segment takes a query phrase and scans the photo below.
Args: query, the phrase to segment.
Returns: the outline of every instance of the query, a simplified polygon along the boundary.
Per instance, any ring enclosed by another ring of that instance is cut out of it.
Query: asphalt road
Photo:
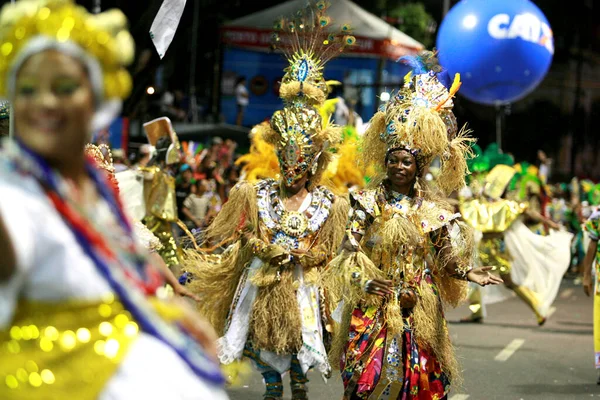
[[[464,370],[464,383],[462,387],[454,387],[450,395],[449,400],[539,400],[600,398],[600,386],[596,385],[597,374],[594,365],[593,349],[592,300],[584,295],[581,286],[574,286],[571,281],[565,280],[554,304],[552,315],[543,327],[538,327],[533,313],[518,299],[514,298],[499,304],[488,306],[488,316],[483,324],[463,324],[456,322],[468,313],[466,306],[447,311],[451,334]],[[310,372],[309,398],[313,400],[337,400],[341,398],[342,384],[337,373],[326,384],[319,374]],[[228,391],[232,400],[261,399],[264,389],[260,374],[254,371],[243,385]],[[288,377],[284,377],[285,391],[284,398],[289,399]]]

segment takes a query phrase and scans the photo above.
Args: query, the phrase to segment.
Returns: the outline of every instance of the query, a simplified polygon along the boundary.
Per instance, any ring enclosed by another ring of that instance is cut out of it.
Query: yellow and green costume
[[[600,247],[597,247],[595,259],[593,276],[595,277],[594,294],[594,312],[593,316],[594,320],[594,340],[595,362],[596,369],[600,369],[600,272]],[[590,239],[597,242],[600,238],[600,213],[595,211],[584,225],[584,230],[587,232]]]

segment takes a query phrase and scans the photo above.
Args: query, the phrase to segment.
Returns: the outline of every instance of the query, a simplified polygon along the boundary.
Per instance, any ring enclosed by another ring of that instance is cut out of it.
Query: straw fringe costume
[[[280,91],[285,107],[273,115],[270,124],[255,126],[255,135],[275,148],[281,173],[281,183],[269,178],[253,184],[241,182],[232,189],[229,199],[206,232],[206,244],[230,243],[217,264],[208,262],[206,253],[187,253],[184,267],[194,278],[189,287],[204,299],[199,305],[200,312],[208,318],[219,334],[219,356],[222,364],[230,364],[245,356],[253,359],[263,375],[267,388],[265,398],[282,398],[281,374],[290,369],[293,398],[306,398],[306,372],[313,367],[326,376],[331,371],[326,352],[329,310],[324,298],[326,288],[321,283],[321,270],[331,260],[343,238],[349,207],[347,199],[335,196],[328,188],[320,185],[321,178],[333,156],[331,152],[341,141],[341,130],[321,118],[318,107],[325,98],[326,85],[322,73],[325,62],[354,42],[345,26],[338,35],[326,33],[331,20],[325,15],[326,3],[320,1],[299,12],[295,19],[277,21],[275,41],[291,45],[282,48],[289,62]],[[308,194],[298,211],[286,211],[282,198],[283,185],[290,185],[308,174],[309,178],[307,185]]]
[[[457,134],[456,121],[451,111],[452,96],[459,86],[457,78],[450,91],[439,82],[437,74],[429,71],[435,61],[429,52],[416,58],[416,76],[408,75],[403,88],[372,118],[363,143],[365,163],[383,172],[388,153],[398,150],[408,150],[417,161],[417,180],[409,197],[391,190],[381,174],[368,189],[353,193],[349,233],[361,235],[361,250],[356,252],[345,250],[330,264],[324,279],[327,287],[341,289],[329,291],[334,301],[340,301],[334,314],[339,324],[330,357],[333,363],[341,359],[341,370],[345,388],[344,399],[400,399],[443,398],[449,391],[451,379],[459,380],[459,367],[454,355],[443,312],[443,302],[456,306],[466,295],[466,276],[473,261],[474,244],[471,231],[459,221],[451,206],[443,200],[446,194],[463,186],[466,169],[465,155],[468,151],[470,139],[463,132]],[[421,175],[423,170],[438,155],[442,161],[439,183],[445,194],[428,188]],[[395,295],[381,297],[363,293],[364,285],[371,279],[392,279]],[[457,270],[450,271],[446,267],[451,262]]]

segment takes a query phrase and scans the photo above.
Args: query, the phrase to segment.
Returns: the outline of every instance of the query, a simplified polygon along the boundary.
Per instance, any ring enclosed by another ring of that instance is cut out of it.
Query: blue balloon
[[[437,37],[437,46],[440,62],[451,74],[460,73],[462,84],[459,93],[475,102],[490,105],[508,103],[520,99],[529,93],[542,81],[550,66],[554,51],[554,43],[552,31],[544,14],[530,0],[462,0],[451,9],[442,22]]]

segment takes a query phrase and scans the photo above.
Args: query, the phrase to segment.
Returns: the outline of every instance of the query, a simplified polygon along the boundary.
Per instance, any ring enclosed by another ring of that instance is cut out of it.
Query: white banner
[[[161,60],[163,58],[174,37],[185,7],[186,0],[164,0],[152,24],[150,31],[150,36]]]

